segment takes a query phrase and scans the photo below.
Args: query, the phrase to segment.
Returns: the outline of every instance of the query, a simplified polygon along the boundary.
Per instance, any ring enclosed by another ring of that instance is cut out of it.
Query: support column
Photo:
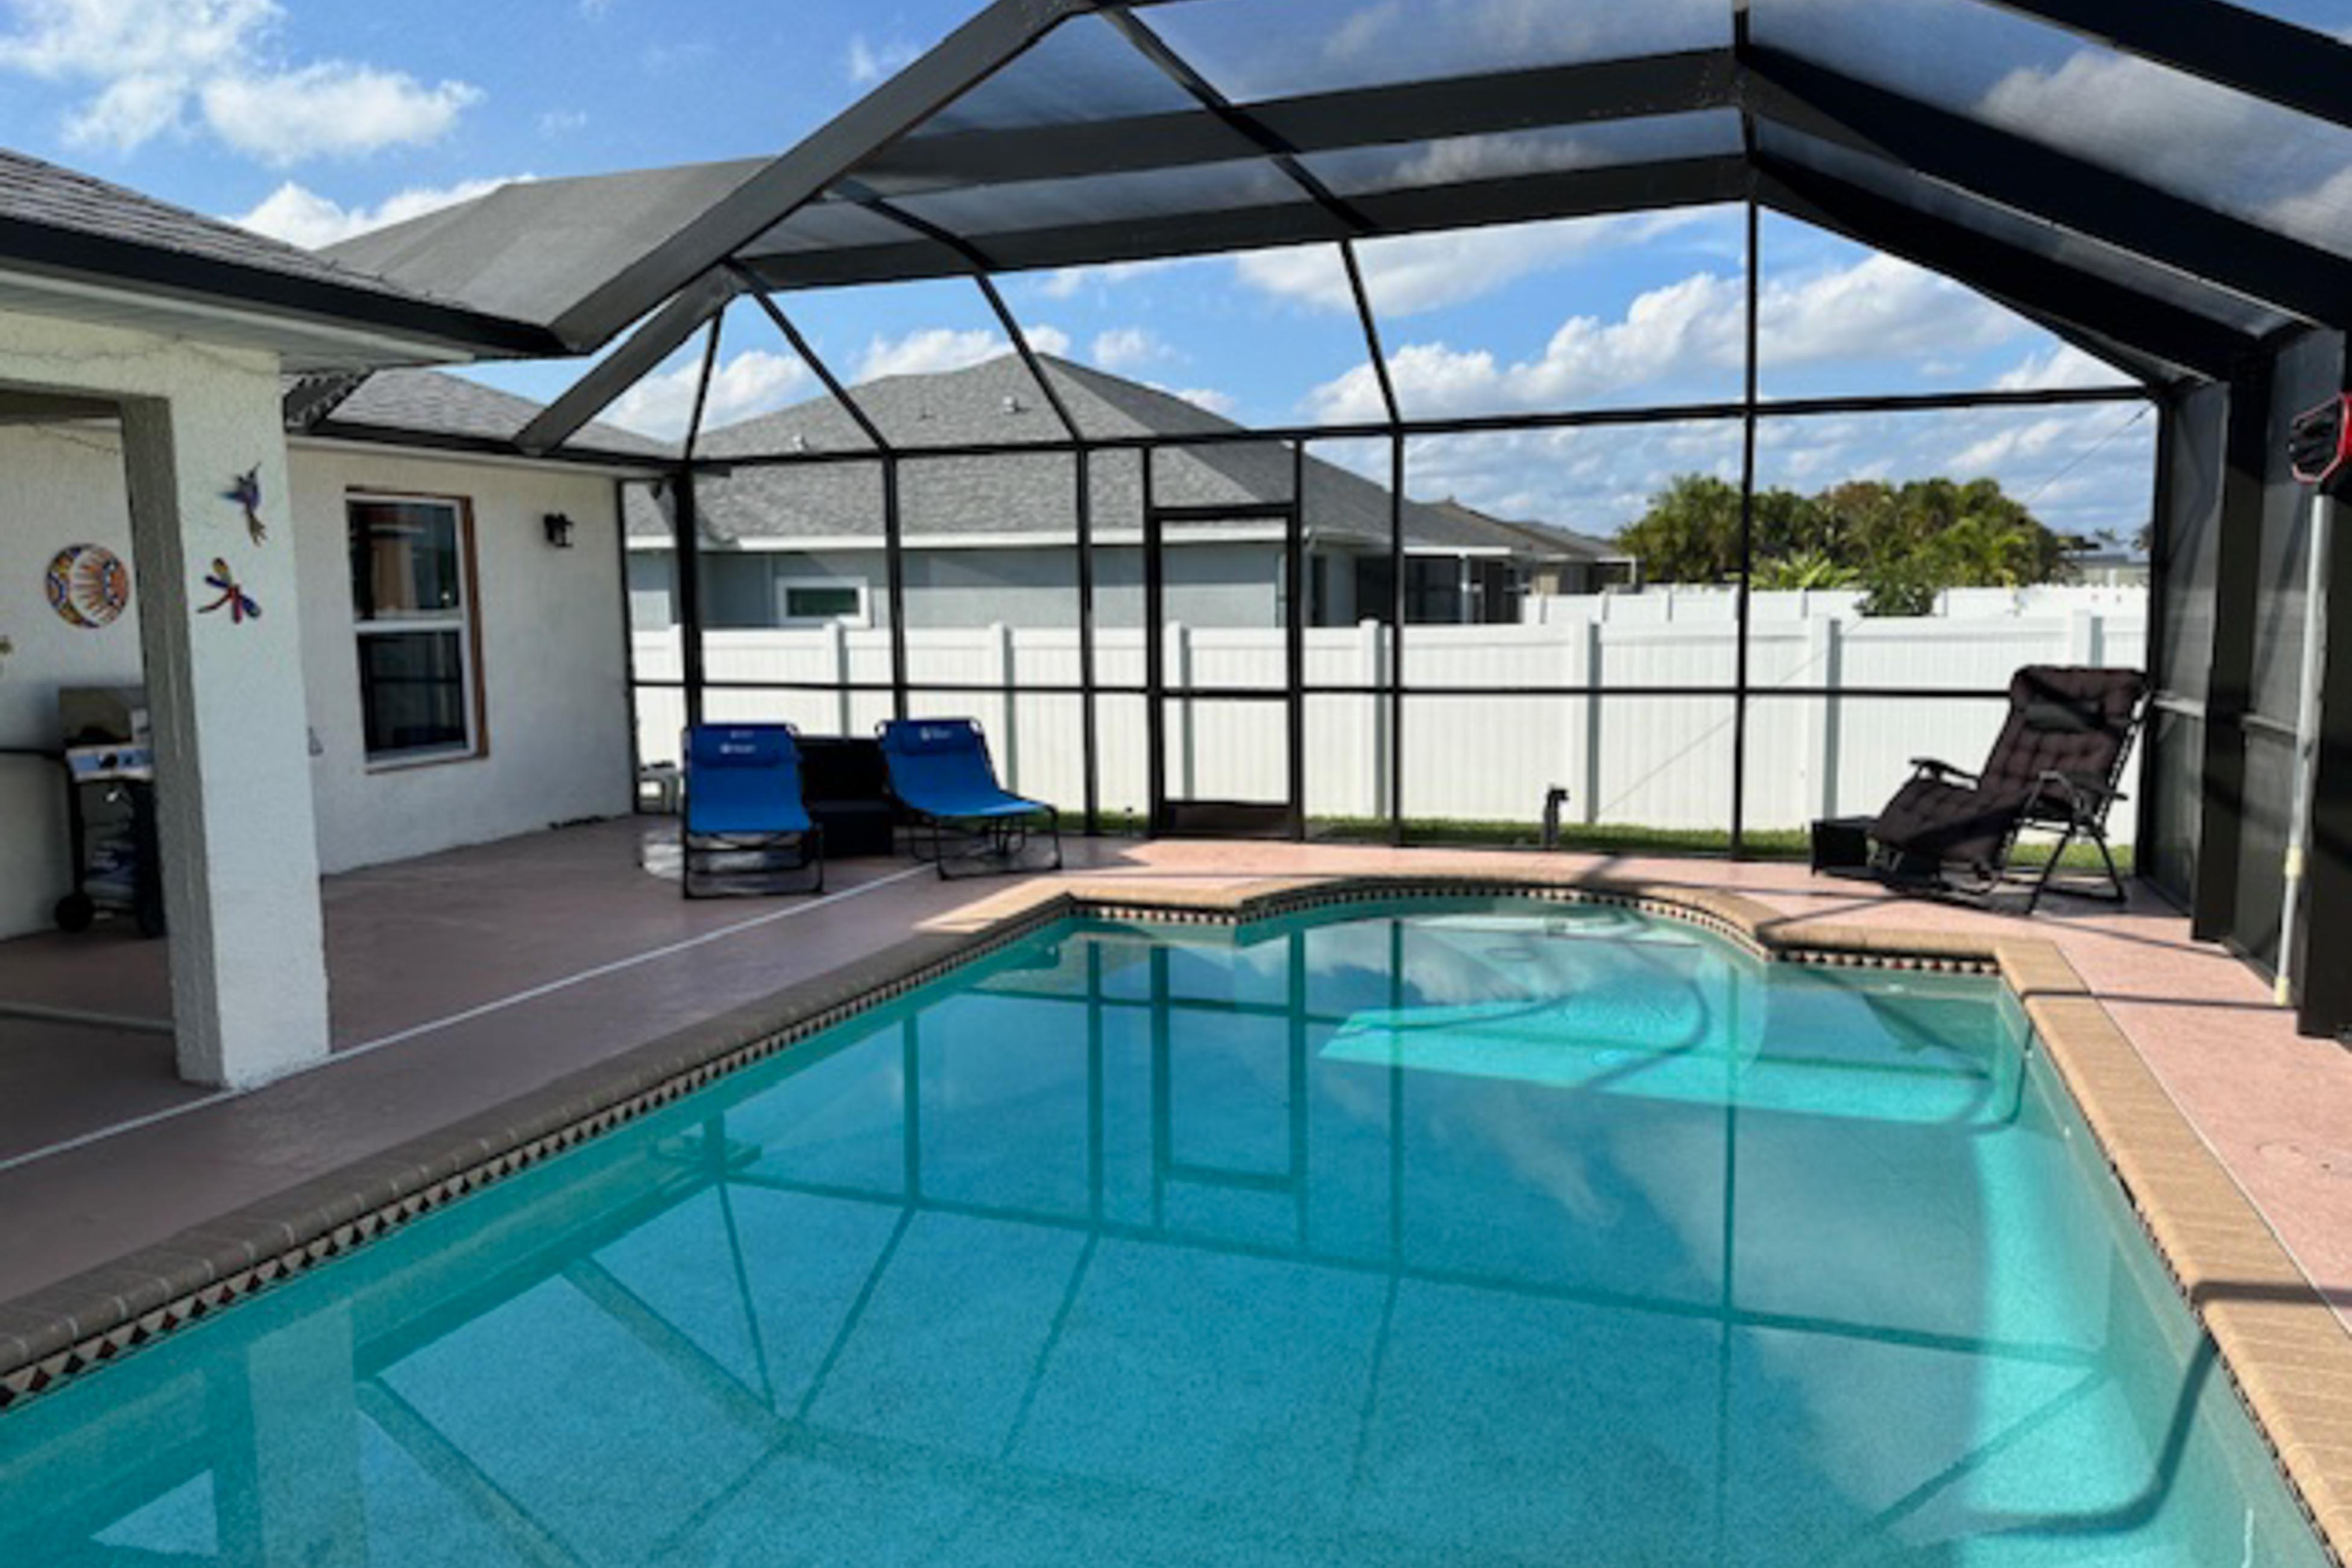
[[[2232,377],[2227,407],[2212,612],[2212,640],[2206,685],[2204,749],[2200,772],[2202,794],[2191,934],[2200,941],[2240,939],[2237,896],[2247,799],[2244,717],[2252,706],[2255,633],[2262,587],[2261,548],[2271,396],[2267,368]]]
[[[157,800],[180,1073],[193,1082],[248,1088],[325,1058],[329,1045],[327,988],[289,481],[274,379],[250,377],[194,395],[126,400],[122,423],[148,698],[155,733]],[[268,539],[256,544],[239,507],[220,494],[257,463]],[[237,622],[229,608],[205,609],[222,594],[204,582],[217,558],[262,613]]]
[[[2303,913],[2297,934],[2304,946],[2294,968],[2301,977],[2297,1027],[2305,1035],[2352,1040],[2352,969],[2321,956],[2352,922],[2352,546],[2346,538],[2347,503],[2336,501],[2330,524],[2336,531],[2329,567],[2329,622],[2325,653],[2320,723],[2316,737],[2316,774]],[[2315,941],[2314,933],[2340,934]]]

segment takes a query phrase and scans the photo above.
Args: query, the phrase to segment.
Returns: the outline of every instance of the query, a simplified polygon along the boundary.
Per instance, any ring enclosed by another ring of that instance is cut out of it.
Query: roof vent
[[[1017,415],[1024,412],[1024,406],[1018,394],[1007,394],[1003,401],[1003,412],[1008,415]]]
[[[796,454],[805,453],[810,449],[805,433],[794,432],[790,437],[788,444],[788,451]]]

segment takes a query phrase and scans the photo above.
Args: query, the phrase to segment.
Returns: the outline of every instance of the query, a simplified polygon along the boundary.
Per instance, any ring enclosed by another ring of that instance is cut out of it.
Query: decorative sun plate
[[[46,589],[52,610],[68,623],[84,629],[99,629],[115,621],[129,604],[131,590],[130,571],[113,551],[93,543],[68,546],[53,557],[46,571]]]

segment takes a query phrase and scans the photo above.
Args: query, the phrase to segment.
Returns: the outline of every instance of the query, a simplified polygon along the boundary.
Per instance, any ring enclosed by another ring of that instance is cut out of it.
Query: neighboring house
[[[2065,557],[2075,582],[2093,587],[2147,589],[2152,580],[2152,564],[2147,551],[2136,543],[2107,538],[2078,539]]]
[[[490,452],[538,410],[529,401],[403,362],[555,350],[515,326],[405,295],[362,273],[37,161],[0,153],[0,217],[58,235],[58,287],[11,274],[0,327],[0,632],[16,650],[0,666],[0,752],[47,752],[60,745],[59,689],[146,685],[159,729],[171,696],[149,674],[158,642],[185,637],[195,667],[173,677],[194,691],[206,779],[230,796],[216,809],[266,834],[274,866],[289,826],[315,840],[315,869],[331,872],[629,810],[631,756],[619,539],[620,483],[672,457],[663,444],[594,425],[547,461]],[[0,755],[0,937],[45,928],[68,881],[62,771],[38,755]],[[110,624],[77,626],[50,609],[45,576],[59,550],[100,545],[129,567],[131,602]],[[177,469],[171,520],[133,524],[132,469],[168,459]],[[241,622],[207,606],[216,559],[261,613]],[[206,833],[249,883],[256,849],[216,823]],[[226,493],[249,469],[260,485],[257,533]],[[287,762],[309,794],[298,806],[258,787]],[[171,440],[160,446],[132,423],[136,406],[167,411]],[[199,791],[174,776],[158,785],[183,807]],[[89,377],[91,392],[58,396],[66,375]],[[291,915],[265,901],[252,907],[296,931]],[[234,674],[212,674],[209,658],[241,660]]]
[[[1076,466],[1068,454],[921,458],[919,447],[1055,442],[1063,429],[1019,359],[1010,353],[959,371],[883,378],[853,390],[857,403],[901,455],[899,488],[908,625],[914,629],[1004,622],[1033,627],[1076,625]],[[705,624],[709,629],[887,623],[881,465],[839,462],[742,466],[696,485]],[[1295,466],[1287,445],[1256,443],[1157,448],[1150,491],[1155,505],[1193,509],[1165,527],[1167,619],[1213,627],[1277,625],[1286,614],[1282,520],[1255,514],[1216,518],[1218,506],[1246,512],[1292,499]],[[1409,622],[1513,622],[1526,579],[1572,553],[1566,535],[1409,500],[1402,507]],[[1391,598],[1389,490],[1313,452],[1303,465],[1307,622],[1322,627],[1384,618]],[[1143,489],[1140,455],[1118,449],[1090,458],[1097,622],[1107,627],[1141,624]],[[1050,356],[1042,362],[1059,397],[1087,438],[1122,440],[1239,428],[1179,397]],[[697,453],[719,461],[757,455],[862,453],[873,450],[845,411],[828,396],[705,434]],[[640,630],[675,623],[673,499],[656,486],[631,486],[628,515],[632,603]]]
[[[1641,587],[1641,572],[1637,559],[1606,540],[1551,524],[1499,519],[1449,497],[1431,507],[1455,519],[1483,525],[1522,538],[1527,553],[1522,570],[1523,592],[1536,596],[1594,594],[1611,587]]]

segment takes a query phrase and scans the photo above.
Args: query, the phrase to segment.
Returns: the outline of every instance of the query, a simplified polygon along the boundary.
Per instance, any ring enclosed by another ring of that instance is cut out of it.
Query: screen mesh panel
[[[1186,0],[1140,12],[1150,26],[1228,98],[1242,101],[1511,69],[1727,47],[1732,43],[1731,6],[1723,0],[1655,0],[1639,6],[1613,3],[1529,4],[1525,0],[1289,0],[1273,6],[1257,0]]]
[[[1308,155],[1303,161],[1317,176],[1341,195],[1446,186],[1467,182],[1527,176],[1665,160],[1737,154],[1741,147],[1738,116],[1727,109],[1496,134],[1443,138]]]
[[[2255,337],[2291,324],[2294,319],[2262,302],[2076,232],[2003,206],[1880,158],[1769,121],[1759,125],[1759,150],[1763,155],[1832,177],[1936,218],[1948,221],[2031,255],[2052,260],[2147,298],[2187,309]]]
[[[2352,252],[2352,131],[2139,57],[2124,55],[2060,28],[1970,0],[1759,0],[1752,12],[1755,41],[1991,126],[2257,224],[2340,252]]]

